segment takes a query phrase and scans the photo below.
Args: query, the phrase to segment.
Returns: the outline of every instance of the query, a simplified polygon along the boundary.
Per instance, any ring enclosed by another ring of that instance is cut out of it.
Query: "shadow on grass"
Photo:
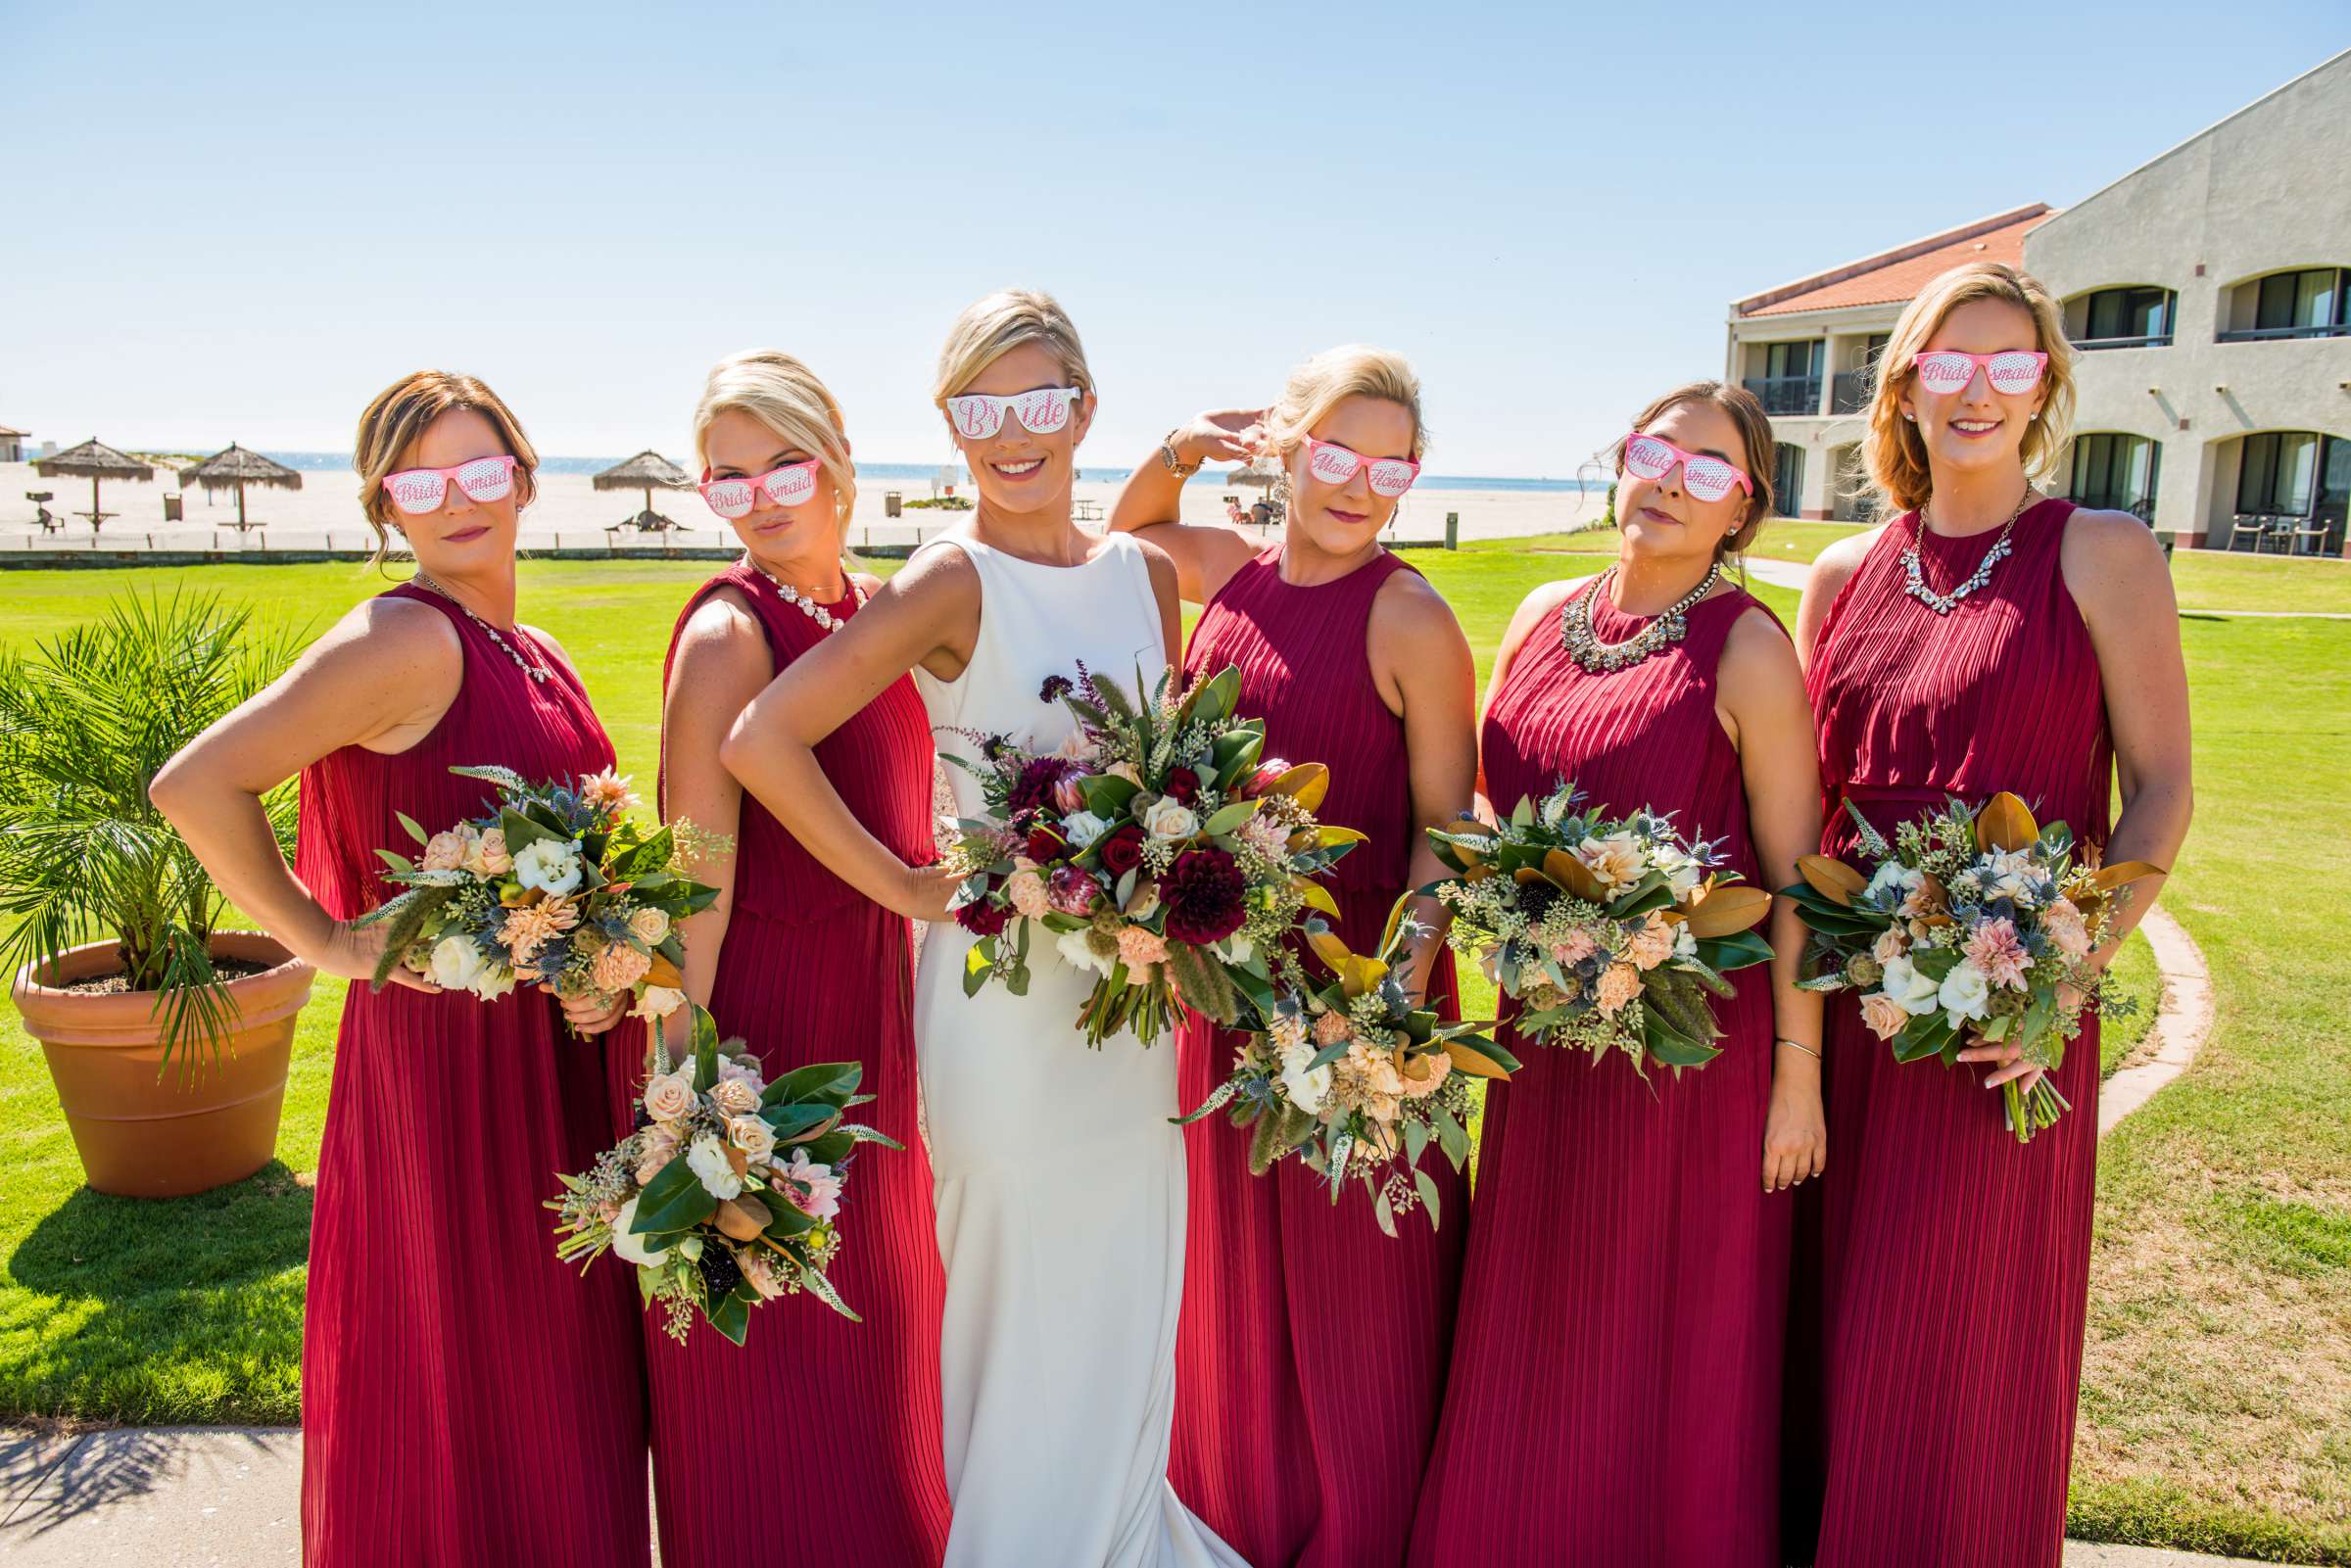
[[[37,1223],[8,1259],[8,1274],[21,1289],[0,1307],[0,1413],[121,1422],[291,1422],[297,1419],[304,1279],[313,1197],[282,1163],[273,1162],[250,1179],[193,1198],[156,1201],[113,1198],[82,1187]]]

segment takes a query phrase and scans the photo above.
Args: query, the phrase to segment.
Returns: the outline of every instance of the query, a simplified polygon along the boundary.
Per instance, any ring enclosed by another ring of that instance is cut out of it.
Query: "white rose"
[[[1056,946],[1063,960],[1075,969],[1107,974],[1116,961],[1116,955],[1102,956],[1093,952],[1087,941],[1090,931],[1087,927],[1064,933],[1057,939]]]
[[[735,1172],[726,1148],[713,1134],[703,1133],[696,1138],[687,1155],[689,1167],[710,1195],[722,1201],[739,1196],[743,1189],[743,1179]]]
[[[513,856],[513,873],[517,881],[526,888],[537,888],[551,895],[569,894],[581,884],[582,872],[579,848],[569,840],[536,839]]]
[[[1941,983],[1936,999],[1945,1011],[1948,1022],[1955,1029],[1965,1021],[1982,1020],[1986,1014],[1990,988],[1986,975],[1972,964],[1963,959]]]
[[[1190,809],[1170,797],[1162,797],[1149,809],[1143,820],[1143,827],[1150,836],[1162,839],[1181,839],[1190,837],[1198,832],[1198,819]]]
[[[664,1019],[684,1003],[685,998],[682,990],[658,986],[647,986],[629,1015],[641,1019]]]
[[[658,1267],[667,1257],[667,1249],[653,1250],[648,1248],[644,1238],[631,1231],[640,1201],[632,1197],[620,1209],[612,1223],[612,1250],[619,1257],[639,1266]]]
[[[1932,977],[1918,972],[1908,957],[1897,957],[1886,961],[1880,988],[1888,997],[1913,1016],[1921,1016],[1936,1010],[1939,986]]]
[[[1311,1041],[1295,1045],[1283,1051],[1280,1078],[1286,1095],[1297,1108],[1311,1116],[1319,1116],[1331,1087],[1332,1069],[1329,1065],[1309,1069],[1309,1065],[1317,1051]]]
[[[487,964],[470,988],[476,997],[485,1001],[496,1001],[514,989],[516,981],[511,973],[498,966]]]
[[[447,989],[472,990],[493,967],[471,937],[460,933],[445,937],[434,946],[431,952],[429,973],[433,982]]]
[[[1081,850],[1090,845],[1106,832],[1109,825],[1107,821],[1087,811],[1080,811],[1063,819],[1061,825],[1063,832],[1073,847]]]

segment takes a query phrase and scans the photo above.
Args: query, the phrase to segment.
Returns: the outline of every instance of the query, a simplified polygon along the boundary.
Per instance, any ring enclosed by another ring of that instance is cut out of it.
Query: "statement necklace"
[[[1612,565],[1588,592],[1571,598],[1560,610],[1560,634],[1565,650],[1589,673],[1608,673],[1636,664],[1683,640],[1687,633],[1686,612],[1710,593],[1721,577],[1721,563],[1717,559],[1695,589],[1651,620],[1638,634],[1618,643],[1602,642],[1591,624],[1590,604],[1606,593],[1617,570]]]
[[[426,573],[418,570],[410,581],[447,599],[471,621],[532,681],[543,684],[549,679],[550,672],[544,664],[527,661],[496,627],[477,614]]]
[[[795,606],[829,635],[843,623],[843,618],[837,617],[826,607],[816,602],[746,553],[744,559],[752,569],[771,583],[787,602]],[[849,598],[861,608],[866,602],[866,595],[854,579],[844,572],[843,576]]]
[[[1962,600],[1987,586],[1996,565],[2010,553],[2012,529],[2035,494],[2028,485],[1997,539],[1973,574],[1947,595],[1935,593],[1925,582],[1919,550],[1929,522],[1927,503],[1922,503],[1915,521],[1913,539],[1900,555],[1906,577],[1905,591],[1940,615],[1948,616]]]

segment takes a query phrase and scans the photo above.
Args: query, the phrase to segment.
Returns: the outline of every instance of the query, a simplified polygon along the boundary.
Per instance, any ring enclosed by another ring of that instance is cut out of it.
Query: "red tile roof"
[[[1807,277],[1736,303],[1735,313],[1744,318],[1870,305],[1907,303],[1928,282],[1948,269],[1972,261],[1994,261],[2021,265],[2025,234],[2055,214],[2046,204],[2036,203]]]

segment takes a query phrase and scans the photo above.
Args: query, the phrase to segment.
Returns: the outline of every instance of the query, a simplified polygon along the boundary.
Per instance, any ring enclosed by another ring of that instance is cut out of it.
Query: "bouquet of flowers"
[[[1820,854],[1800,858],[1801,882],[1785,890],[1812,931],[1810,990],[1859,989],[1862,1021],[1903,1063],[1938,1054],[1949,1065],[1972,1036],[2018,1045],[2030,1065],[2055,1070],[2087,1004],[2115,1001],[2090,957],[2109,937],[2131,881],[2159,871],[2140,861],[2094,868],[2082,857],[2066,824],[2038,825],[2019,797],[2002,791],[1973,810],[1952,796],[1943,810],[1898,826],[1892,844],[1846,802],[1860,830],[1858,847],[1867,871]],[[2005,1121],[2022,1143],[2071,1109],[2045,1073],[2027,1095],[2012,1080],[2004,1086]]]
[[[674,1067],[657,1028],[648,1077],[636,1105],[636,1128],[584,1173],[560,1176],[565,1193],[546,1206],[559,1214],[557,1257],[592,1260],[608,1249],[635,1265],[645,1302],[666,1304],[668,1332],[682,1343],[696,1311],[731,1342],[744,1342],[751,1307],[804,1289],[853,1320],[860,1320],[825,1275],[841,1245],[837,1222],[855,1144],[903,1147],[875,1129],[843,1120],[844,1113],[873,1099],[856,1093],[862,1069],[857,1062],[813,1063],[767,1083],[740,1041],[720,1042],[710,1013],[695,1006],[693,1055]]]
[[[564,996],[613,1000],[625,992],[635,997],[634,1017],[662,1018],[681,1004],[683,949],[676,923],[713,903],[716,889],[686,878],[678,868],[716,848],[685,822],[648,832],[625,814],[638,802],[625,778],[606,772],[582,777],[577,786],[531,783],[500,767],[455,767],[451,772],[497,785],[498,810],[432,834],[403,813],[398,820],[423,848],[417,861],[381,848],[387,879],[408,889],[354,924],[389,923],[386,944],[372,982],[379,990],[398,965],[491,1001],[525,981],[545,984]]]
[[[1469,1022],[1446,1022],[1409,995],[1410,948],[1427,929],[1406,916],[1409,895],[1395,905],[1375,955],[1356,955],[1319,921],[1308,924],[1306,940],[1331,973],[1328,984],[1311,988],[1294,959],[1285,968],[1289,979],[1259,1028],[1249,1034],[1231,1075],[1178,1124],[1194,1122],[1230,1103],[1235,1126],[1254,1126],[1249,1153],[1251,1172],[1262,1175],[1292,1155],[1327,1181],[1335,1204],[1350,1174],[1362,1181],[1383,1232],[1395,1236],[1394,1213],[1424,1207],[1433,1229],[1441,1220],[1438,1191],[1419,1162],[1432,1137],[1457,1170],[1468,1157],[1469,1076],[1506,1079],[1519,1062]]]
[[[1058,750],[1038,755],[1002,735],[975,735],[980,760],[948,757],[980,779],[988,814],[944,825],[948,863],[964,875],[949,906],[955,921],[979,938],[969,950],[963,983],[968,996],[991,978],[1025,995],[1034,932],[1041,928],[1065,963],[1099,975],[1080,1015],[1090,1045],[1128,1026],[1147,1046],[1169,1025],[1176,1001],[1223,1024],[1238,1022],[1246,1006],[1271,1007],[1275,954],[1312,909],[1337,919],[1337,902],[1315,879],[1362,840],[1361,832],[1318,824],[1312,813],[1328,786],[1326,768],[1263,759],[1264,721],[1234,716],[1240,674],[1230,667],[1177,694],[1171,672],[1148,698],[1134,698],[1080,665],[1078,677],[1051,676],[1039,696],[1066,703],[1080,727]]]
[[[1523,1007],[1515,1026],[1528,1038],[1601,1055],[1621,1050],[1645,1077],[1649,1060],[1672,1068],[1701,1067],[1721,1053],[1711,1042],[1722,1035],[1708,998],[1735,994],[1724,973],[1770,960],[1771,946],[1751,929],[1770,913],[1770,894],[1722,870],[1716,845],[1683,838],[1667,818],[1644,812],[1616,821],[1585,807],[1579,790],[1563,780],[1541,801],[1522,797],[1508,821],[1493,827],[1468,818],[1453,829],[1428,831],[1436,855],[1457,874],[1430,889],[1455,915],[1449,942]]]

